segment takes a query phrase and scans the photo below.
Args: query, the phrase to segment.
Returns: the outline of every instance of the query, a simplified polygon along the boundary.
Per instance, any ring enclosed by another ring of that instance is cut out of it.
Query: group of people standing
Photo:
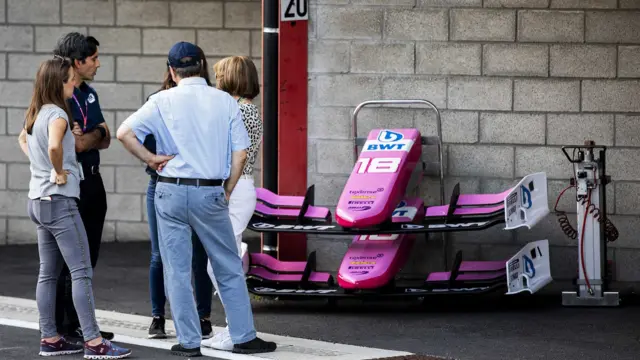
[[[255,208],[256,198],[252,168],[261,142],[262,126],[259,111],[252,101],[260,92],[258,75],[254,64],[248,57],[236,56],[226,58],[214,64],[215,86],[211,84],[208,65],[202,48],[187,42],[178,42],[169,51],[163,86],[117,129],[117,137],[129,152],[147,164],[146,172],[150,175],[147,191],[147,205],[151,243],[150,287],[153,319],[149,329],[149,338],[165,338],[165,302],[169,300],[179,342],[170,351],[181,356],[201,356],[200,345],[244,354],[275,351],[277,344],[257,338],[245,278],[242,257],[246,255],[246,244],[242,242],[242,235]],[[29,159],[31,172],[28,212],[37,229],[40,268],[36,292],[41,332],[40,355],[46,356],[81,353],[92,359],[118,359],[128,357],[131,351],[111,343],[114,334],[100,330],[96,320],[92,284],[93,271],[97,263],[107,206],[106,195],[99,170],[100,150],[110,147],[111,133],[103,118],[97,92],[86,83],[93,80],[100,65],[97,39],[74,32],[60,37],[51,59],[42,62],[36,74],[33,94],[19,139],[21,149]],[[214,336],[210,320],[213,287],[221,299],[227,319],[227,328]],[[195,302],[191,283],[192,273],[195,279]]]

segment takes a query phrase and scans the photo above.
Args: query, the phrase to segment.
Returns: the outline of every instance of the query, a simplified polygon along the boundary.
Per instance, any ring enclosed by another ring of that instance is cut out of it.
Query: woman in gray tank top
[[[84,351],[85,357],[93,359],[110,359],[127,357],[132,351],[117,346],[101,337],[96,319],[92,285],[92,269],[89,257],[87,236],[76,203],[79,197],[79,183],[83,175],[76,159],[75,140],[69,121],[70,117],[67,100],[72,97],[75,84],[75,75],[70,60],[59,57],[42,62],[36,75],[33,96],[26,114],[25,126],[20,135],[20,145],[24,153],[29,157],[31,174],[28,197],[28,212],[37,229],[40,268],[36,291],[41,336],[40,355],[45,356],[80,353]],[[73,302],[77,311],[84,336],[84,344],[69,343],[57,333],[55,318],[56,282],[65,261],[72,275]]]

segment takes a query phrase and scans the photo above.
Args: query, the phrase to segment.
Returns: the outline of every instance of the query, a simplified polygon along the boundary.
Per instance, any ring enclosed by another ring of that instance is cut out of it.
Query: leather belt
[[[216,179],[205,179],[183,178],[174,178],[170,177],[158,176],[158,182],[171,183],[181,185],[207,186],[222,186],[224,180]]]

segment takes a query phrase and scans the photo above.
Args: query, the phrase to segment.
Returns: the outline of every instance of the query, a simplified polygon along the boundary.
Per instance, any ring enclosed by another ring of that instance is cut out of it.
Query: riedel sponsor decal
[[[472,223],[465,223],[443,224],[431,224],[427,227],[430,229],[434,229],[453,228],[467,228],[480,227],[485,225],[489,223],[490,222],[474,222]]]
[[[252,290],[261,293],[290,293],[313,294],[325,294],[334,293],[338,291],[335,289],[318,289],[314,290],[294,289],[276,289],[264,287],[257,287]]]
[[[333,229],[337,226],[331,225],[277,225],[261,222],[257,223],[253,223],[252,226],[257,229],[277,229],[290,230],[288,229],[295,230],[318,230],[320,231]]]

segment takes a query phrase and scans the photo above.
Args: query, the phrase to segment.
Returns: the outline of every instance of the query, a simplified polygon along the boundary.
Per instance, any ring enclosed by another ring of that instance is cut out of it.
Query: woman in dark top
[[[150,230],[151,250],[150,277],[150,289],[153,319],[149,331],[149,338],[166,338],[165,323],[165,307],[166,299],[164,289],[163,267],[158,244],[158,234],[154,198],[158,174],[148,166],[145,171],[150,175],[146,196],[149,230]],[[213,337],[210,319],[213,285],[207,273],[208,257],[198,237],[194,232],[192,237],[193,249],[192,267],[194,272],[196,300],[201,323],[203,339],[207,339]],[[167,66],[161,88],[155,93],[175,87],[176,83],[172,79]],[[200,76],[204,78],[209,86],[211,86],[206,58],[203,52],[199,47],[203,62]],[[156,142],[153,135],[148,135],[142,144],[152,153],[156,154]]]

